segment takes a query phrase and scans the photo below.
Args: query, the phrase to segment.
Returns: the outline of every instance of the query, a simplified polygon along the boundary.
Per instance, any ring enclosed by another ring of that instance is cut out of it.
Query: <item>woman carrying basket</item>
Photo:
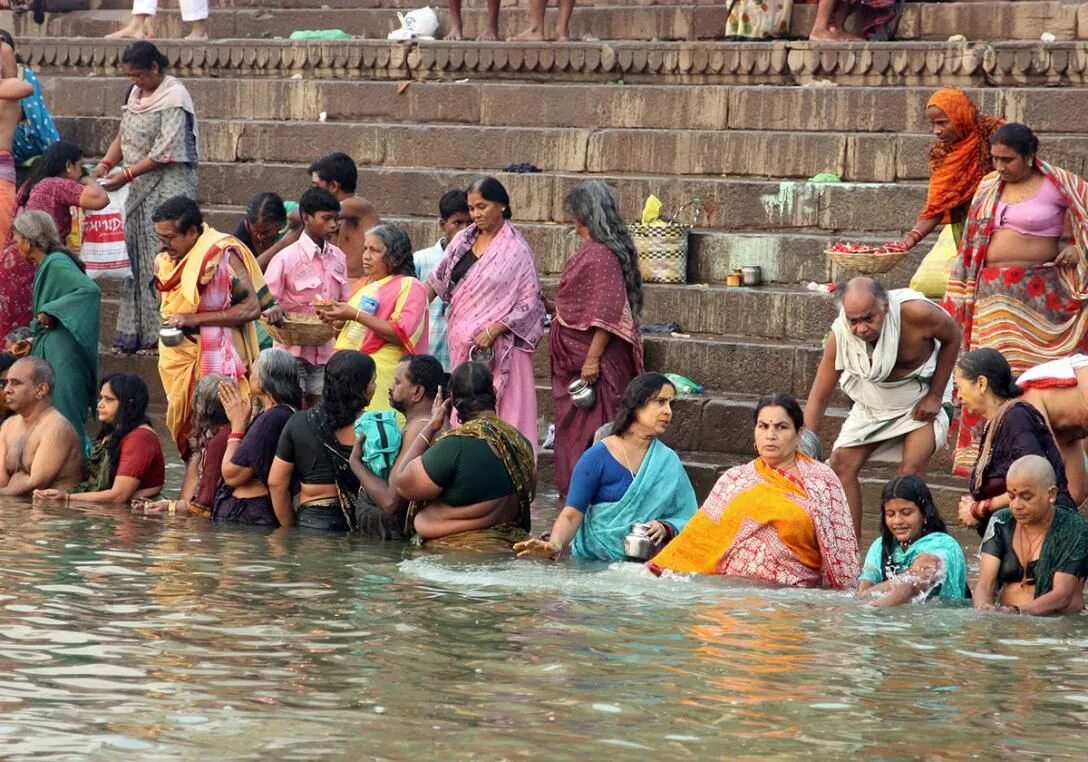
[[[566,196],[566,209],[583,244],[567,262],[555,296],[549,343],[549,354],[555,415],[555,479],[561,497],[566,496],[575,464],[592,442],[597,428],[614,419],[628,383],[643,370],[643,354],[638,318],[643,303],[642,284],[635,248],[610,189],[602,182],[593,180],[579,184]],[[578,379],[594,387],[596,398],[590,407],[576,407],[569,391],[570,384]]]

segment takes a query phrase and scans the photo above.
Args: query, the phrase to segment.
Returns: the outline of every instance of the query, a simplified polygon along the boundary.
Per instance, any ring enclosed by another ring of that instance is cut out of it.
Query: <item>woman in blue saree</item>
[[[649,524],[648,533],[658,551],[682,529],[698,508],[693,488],[677,454],[659,440],[671,422],[676,390],[666,377],[658,373],[644,373],[631,381],[626,390],[611,434],[586,451],[575,466],[566,503],[548,535],[516,544],[514,549],[518,556],[557,558],[569,547],[572,557],[608,561],[623,560],[623,541],[634,523]]]
[[[875,539],[866,555],[858,589],[860,596],[874,599],[873,605],[882,607],[903,604],[923,594],[927,599],[938,598],[947,601],[958,601],[967,598],[965,554],[959,542],[949,535],[927,485],[918,476],[900,476],[888,482],[884,487],[881,504],[881,535]]]

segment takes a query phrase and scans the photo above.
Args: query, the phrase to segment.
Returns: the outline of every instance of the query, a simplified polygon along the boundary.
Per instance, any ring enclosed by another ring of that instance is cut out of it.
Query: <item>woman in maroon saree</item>
[[[554,464],[556,482],[561,497],[566,495],[575,463],[592,442],[596,430],[615,417],[621,398],[630,380],[643,371],[642,346],[638,320],[642,305],[642,285],[635,249],[609,187],[600,181],[585,181],[570,191],[565,201],[575,229],[584,242],[566,264],[555,298],[554,317],[550,330],[549,351],[555,419]],[[573,404],[567,387],[578,378],[594,385],[596,400],[591,408],[580,408]]]

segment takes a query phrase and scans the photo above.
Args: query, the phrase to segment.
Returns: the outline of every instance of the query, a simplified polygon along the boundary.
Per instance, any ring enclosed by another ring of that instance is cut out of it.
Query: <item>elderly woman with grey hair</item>
[[[628,383],[643,370],[641,337],[638,322],[643,300],[642,282],[634,246],[610,188],[602,182],[593,180],[576,185],[567,195],[565,205],[582,245],[566,263],[554,300],[549,349],[555,417],[554,463],[556,483],[562,498],[566,496],[575,464],[593,441],[595,431],[615,417]],[[584,408],[575,404],[568,389],[575,380],[594,387],[593,403]]]
[[[407,234],[393,225],[381,224],[366,231],[363,252],[363,265],[366,281],[346,303],[334,302],[317,306],[317,314],[324,321],[342,327],[335,345],[335,350],[354,349],[368,355],[374,360],[377,370],[377,392],[367,410],[392,410],[389,393],[398,363],[406,354],[424,354],[428,350],[429,316],[426,288],[415,277],[412,243]]]
[[[74,426],[86,453],[91,449],[85,424],[98,393],[97,378],[99,323],[101,296],[100,288],[85,275],[83,263],[65,248],[51,216],[41,211],[25,211],[16,218],[13,225],[13,244],[20,254],[35,265],[32,301],[32,356],[41,358],[63,372],[57,374],[57,382],[53,395],[53,404]]]
[[[213,521],[279,527],[267,485],[269,472],[283,428],[294,413],[301,408],[302,398],[298,362],[287,350],[276,348],[263,350],[256,361],[250,382],[253,398],[245,399],[234,384],[222,384],[219,389],[219,397],[230,423],[230,430],[222,463],[222,480],[216,493],[212,511]],[[261,410],[251,419],[254,407]]]

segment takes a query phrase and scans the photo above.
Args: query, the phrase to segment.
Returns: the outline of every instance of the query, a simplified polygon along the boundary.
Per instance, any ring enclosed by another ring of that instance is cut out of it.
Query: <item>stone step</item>
[[[1021,0],[1017,2],[917,3],[906,5],[896,34],[899,40],[946,40],[950,35],[961,34],[970,40],[1038,40],[1045,31],[1062,41],[1086,36],[1085,21],[1079,21],[1077,6],[1062,2]],[[621,4],[576,6],[570,22],[573,40],[589,35],[602,40],[712,40],[726,37],[726,13],[721,5],[634,6]],[[361,38],[381,39],[400,26],[395,10],[386,8],[356,8],[350,13],[315,2],[308,8],[213,8],[207,23],[212,38],[286,38],[295,30],[337,28]],[[100,37],[120,27],[129,17],[129,9],[50,14],[44,25],[35,24],[27,13],[14,17],[16,37],[48,36],[53,37],[81,36]],[[179,38],[188,32],[175,9],[163,9],[154,20],[153,33],[160,38]],[[504,8],[500,16],[500,37],[509,37],[528,27],[528,13],[525,7]],[[807,38],[815,16],[815,6],[797,5],[791,16],[790,37]],[[470,7],[463,10],[464,33],[472,39],[483,32],[486,25],[486,10]],[[445,8],[435,8],[440,21],[439,38],[449,32],[449,17]],[[557,10],[554,6],[547,11],[548,34],[554,34]]]
[[[656,194],[671,210],[693,198],[701,199],[702,214],[698,226],[718,230],[739,229],[753,231],[825,231],[833,237],[837,231],[862,231],[883,230],[910,224],[926,198],[925,182],[812,184],[803,181],[641,174],[597,175],[611,186],[626,219],[637,219],[649,194]],[[465,188],[483,172],[457,170],[364,166],[359,169],[358,191],[397,215],[427,217],[435,214],[440,196],[450,188]],[[245,206],[257,190],[272,190],[287,198],[294,198],[309,185],[304,164],[204,162],[200,165],[198,197],[205,204]],[[565,222],[564,198],[569,189],[586,179],[584,174],[560,172],[520,174],[491,171],[508,188],[515,222]]]
[[[487,127],[460,125],[402,125],[389,123],[297,122],[201,118],[199,125],[199,153],[204,162],[292,162],[300,156],[319,156],[332,145],[352,156],[361,165],[495,171],[511,164],[528,162],[548,171],[602,174],[631,174],[661,168],[679,176],[705,175],[804,179],[831,171],[849,182],[893,182],[897,180],[929,180],[928,151],[933,139],[923,135],[877,135],[866,133],[822,133],[746,130],[678,130]],[[103,154],[116,134],[120,118],[58,118],[58,128],[66,136],[96,155]],[[1045,137],[1045,159],[1081,175],[1088,159],[1088,136]]]
[[[963,43],[921,42],[866,43],[754,42],[641,42],[512,44],[506,43],[434,43],[406,44],[361,40],[301,43],[249,40],[200,42],[162,41],[159,46],[177,76],[252,76],[411,80],[459,79],[483,80],[582,81],[666,84],[798,84],[830,82],[837,85],[986,86],[1005,87],[1086,84],[1088,70],[1087,44],[1078,41]],[[44,74],[90,72],[117,75],[124,42],[75,38],[43,38],[20,44],[20,53],[33,70]]]
[[[689,242],[688,284],[724,285],[727,276],[737,268],[755,265],[762,267],[763,282],[800,285],[837,281],[855,274],[831,263],[823,254],[828,242],[837,237],[828,231],[782,232],[769,231],[753,232],[740,230],[727,232],[697,229],[691,232]],[[534,251],[539,271],[543,277],[560,275],[568,258],[580,244],[568,224],[519,222],[517,225]],[[396,224],[406,231],[417,249],[429,245],[440,237],[434,217],[416,217],[385,213],[382,220]],[[918,265],[936,239],[934,233],[890,271],[879,278],[887,285],[896,288],[907,286]],[[206,206],[203,213],[213,228],[231,231],[244,211],[243,207]],[[878,232],[849,232],[850,240],[875,244],[901,237],[903,230]],[[905,229],[912,221],[908,214],[901,219],[892,219],[889,223],[899,222]]]
[[[549,127],[606,129],[799,131],[813,133],[890,133],[916,141],[930,132],[924,109],[933,87],[858,87],[818,88],[789,86],[588,84],[582,83],[416,82],[402,92],[395,82],[320,79],[259,79],[216,76],[186,80],[201,119],[214,114],[218,118],[315,122],[324,111],[329,122],[460,124],[476,127]],[[1083,133],[1082,113],[1088,112],[1088,87],[969,89],[969,93],[984,112],[1027,123],[1039,134]],[[42,78],[43,92],[56,117],[115,115],[131,83],[121,76],[59,76]]]

